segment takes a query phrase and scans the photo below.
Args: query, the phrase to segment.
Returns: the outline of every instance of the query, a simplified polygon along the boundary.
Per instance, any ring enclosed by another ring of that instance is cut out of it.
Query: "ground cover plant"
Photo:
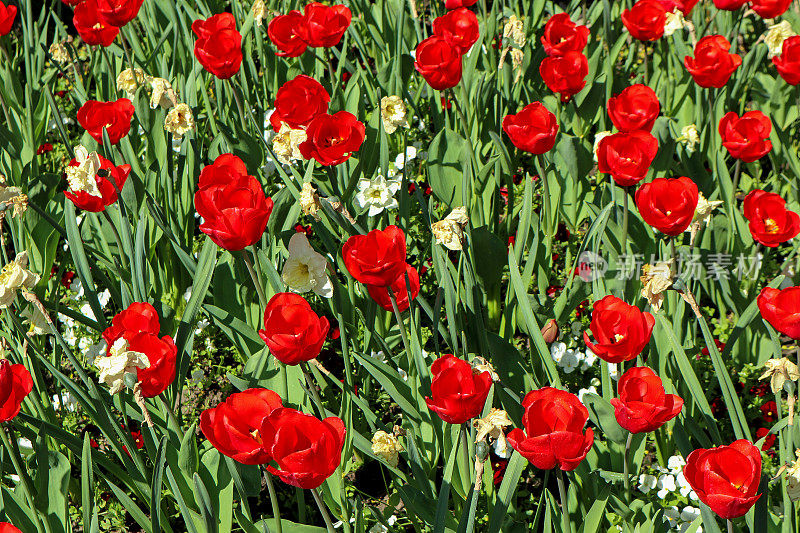
[[[795,422],[800,330],[798,275],[800,99],[800,4],[786,0],[645,0],[617,2],[526,0],[343,0],[339,3],[290,0],[14,0],[0,4],[0,104],[0,531],[5,532],[446,532],[794,532],[798,526],[800,424]]]

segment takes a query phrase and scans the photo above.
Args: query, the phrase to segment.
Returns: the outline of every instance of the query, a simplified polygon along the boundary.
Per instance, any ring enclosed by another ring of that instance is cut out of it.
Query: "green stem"
[[[308,363],[304,361],[300,363],[300,366],[305,378],[307,386],[311,392],[314,404],[315,404],[320,418],[324,418],[324,410],[319,392],[317,391],[316,384],[311,374]]]
[[[729,519],[725,522],[727,522],[727,529],[728,533],[734,533],[733,524],[731,520]]]
[[[317,489],[311,489],[312,494],[322,515],[325,522],[328,533],[334,533],[335,529],[332,523],[331,518],[323,501]]]
[[[34,499],[31,482],[26,469],[22,465],[20,454],[16,439],[10,439],[6,428],[0,428],[0,439],[8,452],[15,470],[20,479],[21,485],[32,515],[39,529],[43,526],[41,518],[34,503]],[[51,528],[45,517],[43,527],[46,532],[51,533]]]
[[[631,501],[631,489],[630,485],[629,462],[629,454],[631,443],[632,443],[633,433],[629,432],[627,440],[625,446],[623,460],[623,478],[626,497],[626,500],[629,504]]]
[[[629,196],[627,188],[622,187],[623,203],[623,232],[621,244],[621,253],[624,254],[627,252],[627,247],[629,219]]]
[[[275,521],[275,528],[277,533],[282,533],[282,527],[281,518],[277,496],[272,478],[272,474],[265,472],[265,477],[273,514]]]
[[[403,319],[398,307],[396,298],[394,293],[391,287],[387,287],[392,305],[393,311],[395,315],[401,334],[402,340],[406,354],[410,356],[411,352],[409,347],[409,343]]]
[[[556,466],[557,480],[561,505],[562,525],[563,533],[572,533],[571,522],[569,516],[567,498],[567,494],[563,472],[559,466]]]
[[[123,249],[122,245],[122,241],[113,221],[108,212],[106,208],[102,212],[113,232],[118,249],[120,257],[122,258],[122,268],[125,270],[129,270],[128,259]]]
[[[738,186],[740,179],[742,161],[741,159],[737,159],[735,166],[733,182],[733,189],[732,196],[735,201]]]
[[[253,266],[253,262],[248,253],[247,250],[242,250],[242,256],[254,285],[258,294],[259,299],[262,307],[266,308],[267,304],[267,300],[263,289]]]

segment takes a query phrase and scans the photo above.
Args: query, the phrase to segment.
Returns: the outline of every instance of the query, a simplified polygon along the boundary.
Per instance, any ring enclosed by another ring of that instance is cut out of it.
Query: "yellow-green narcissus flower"
[[[186,103],[179,103],[178,105],[170,109],[165,118],[164,126],[165,130],[171,133],[177,137],[181,137],[196,126],[191,108]]]
[[[305,234],[297,231],[290,239],[288,245],[289,257],[285,262],[281,277],[283,281],[293,291],[298,293],[313,292],[328,299],[333,296],[332,285],[326,271],[328,263],[327,259],[312,248]]]
[[[98,357],[95,361],[95,365],[99,372],[99,376],[98,380],[109,387],[109,391],[112,395],[122,390],[124,383],[124,375],[130,373],[136,375],[137,368],[145,369],[150,366],[149,360],[145,354],[129,350],[128,342],[124,338],[120,338],[113,344],[107,357]]]
[[[451,250],[462,250],[463,229],[469,221],[465,207],[457,207],[443,220],[433,223],[431,228],[437,244],[441,244]]]
[[[372,438],[372,444],[371,448],[373,453],[392,467],[397,467],[399,460],[398,453],[404,449],[400,444],[395,436],[379,429]]]
[[[22,252],[16,256],[15,260],[5,265],[0,273],[0,309],[7,308],[13,303],[18,291],[22,289],[29,289],[35,286],[40,280],[40,276],[28,270],[27,271],[28,261],[27,252]]]
[[[384,129],[387,134],[393,134],[399,126],[408,127],[406,106],[402,99],[398,96],[386,96],[381,99],[381,117]]]
[[[768,57],[770,58],[781,55],[783,43],[789,37],[796,35],[788,21],[785,20],[770,27],[767,32],[764,39],[765,44],[768,46]]]

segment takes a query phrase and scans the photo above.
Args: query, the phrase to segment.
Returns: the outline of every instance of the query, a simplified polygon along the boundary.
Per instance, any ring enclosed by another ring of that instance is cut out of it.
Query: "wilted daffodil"
[[[191,108],[186,103],[180,103],[176,106],[171,108],[166,115],[164,125],[165,130],[177,137],[181,137],[196,126]]]
[[[35,286],[39,282],[40,277],[27,269],[28,263],[28,259],[27,252],[20,252],[14,260],[5,265],[0,273],[0,309],[7,308],[13,303],[18,291],[22,289],[29,289]]]
[[[777,24],[770,26],[765,36],[764,41],[768,48],[768,57],[770,58],[781,55],[783,43],[789,37],[796,35],[792,28],[790,23],[786,20],[784,20]]]
[[[301,208],[303,214],[311,216],[316,220],[320,220],[318,212],[321,208],[319,197],[313,185],[306,181],[302,186],[299,200]]]
[[[441,244],[451,250],[462,250],[463,229],[469,221],[465,207],[457,207],[444,219],[432,224],[431,229],[437,244]]]
[[[0,179],[0,216],[8,210],[13,208],[12,217],[18,216],[22,214],[27,210],[28,198],[19,187],[11,186],[6,186]]]
[[[664,36],[670,36],[675,33],[675,32],[689,27],[689,26],[682,13],[678,8],[675,8],[673,12],[667,12],[664,27]]]
[[[149,82],[151,87],[150,108],[154,109],[160,106],[164,109],[169,109],[177,105],[177,95],[168,80],[161,78],[150,78]]]
[[[771,359],[765,362],[765,372],[760,376],[759,380],[770,379],[770,387],[773,393],[777,394],[782,390],[787,381],[793,382],[800,379],[800,371],[795,363],[784,357],[780,359]]]
[[[59,63],[66,63],[70,61],[70,56],[67,47],[61,42],[55,42],[51,44],[48,51],[53,60]]]
[[[255,25],[260,27],[263,23],[263,19],[267,12],[264,0],[256,0],[252,6],[251,11]]]
[[[49,317],[44,314],[41,309],[34,305],[30,305],[23,310],[22,315],[26,320],[25,321],[29,326],[28,336],[43,335],[49,331]]]
[[[698,201],[693,219],[688,228],[687,228],[690,233],[690,244],[694,243],[695,238],[701,227],[710,223],[713,211],[724,203],[721,201],[709,201],[704,197],[702,193],[698,193]]]
[[[125,93],[128,99],[133,99],[137,89],[148,81],[148,77],[141,68],[136,68],[132,69],[128,68],[120,72],[116,80],[117,90]]]
[[[793,501],[800,500],[800,450],[796,450],[797,458],[786,471],[787,491],[789,498]]]
[[[392,467],[397,467],[399,460],[399,452],[404,450],[396,436],[379,429],[373,436],[371,448],[373,453]]]
[[[300,144],[307,140],[307,135],[304,129],[293,129],[285,123],[283,123],[280,130],[273,139],[273,150],[278,161],[282,164],[287,165],[291,165],[293,161],[298,161],[304,159],[299,149]]]
[[[101,167],[101,163],[98,154],[94,152],[89,153],[87,149],[81,145],[75,148],[75,159],[78,163],[78,166],[74,166],[68,165],[65,169],[67,179],[70,191],[75,192],[82,191],[92,196],[99,197],[103,197],[97,185],[96,176]]]
[[[693,153],[700,141],[699,132],[695,124],[690,124],[681,128],[681,135],[676,140],[685,145],[687,152]]]
[[[505,411],[494,408],[492,408],[487,416],[473,421],[473,426],[477,429],[476,442],[489,438],[504,441],[505,437],[503,432],[503,428],[512,425],[512,422]]]
[[[523,48],[525,45],[527,40],[525,35],[523,21],[518,18],[517,16],[512,14],[505,22],[503,30],[503,38],[512,46],[518,48]]]
[[[663,293],[673,285],[673,281],[671,271],[671,266],[672,260],[665,262],[660,262],[654,265],[647,264],[642,267],[643,274],[640,278],[642,285],[641,293],[651,305],[653,312],[657,312],[660,308],[663,300]]]
[[[109,391],[112,395],[118,393],[124,386],[124,380],[125,374],[131,374],[136,375],[137,369],[143,369],[148,368],[150,364],[147,356],[143,353],[129,350],[128,342],[124,338],[120,338],[111,346],[110,353],[107,357],[98,357],[95,361],[95,365],[99,372],[99,381],[109,387]]]

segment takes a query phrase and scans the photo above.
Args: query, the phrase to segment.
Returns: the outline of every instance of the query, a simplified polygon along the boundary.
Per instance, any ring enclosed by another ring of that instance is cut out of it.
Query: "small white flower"
[[[681,472],[676,475],[676,484],[681,495],[681,496],[686,497],[697,500],[696,494],[684,476],[683,472]]]
[[[658,490],[657,494],[659,498],[663,499],[670,493],[677,490],[675,482],[675,477],[670,474],[663,474],[658,477]]]
[[[668,467],[673,473],[677,473],[681,471],[686,464],[685,459],[680,455],[674,455],[668,459]]]
[[[680,516],[680,511],[676,506],[672,506],[664,509],[664,515],[669,521],[671,527],[677,527]]]
[[[333,293],[331,281],[328,276],[326,270],[328,263],[327,259],[312,248],[305,234],[297,231],[291,238],[288,245],[289,257],[286,261],[282,273],[282,279],[292,291],[299,293],[312,291],[325,298],[331,298]]]
[[[110,291],[107,289],[97,295],[98,296],[98,300],[99,302],[102,307],[106,307],[109,301],[111,296]]]
[[[577,354],[581,353],[571,349],[567,349],[558,364],[567,374],[571,373],[577,369],[580,365],[580,361]]]
[[[563,357],[566,351],[566,344],[562,342],[556,342],[551,345],[550,351],[552,359],[557,363],[559,363]]]
[[[384,211],[384,209],[394,209],[398,207],[398,203],[394,196],[399,190],[401,185],[401,180],[397,179],[387,179],[382,176],[377,176],[372,179],[360,179],[358,183],[358,190],[355,196],[355,203],[360,209],[368,208],[368,216],[374,216]]]
[[[403,380],[406,381],[408,380],[408,375],[406,371],[398,367],[397,369],[398,373]]]
[[[584,372],[593,367],[593,364],[598,360],[597,356],[590,350],[586,350],[581,366],[581,371]]]
[[[76,398],[67,391],[63,391],[59,396],[58,394],[52,395],[52,400],[53,406],[56,411],[60,410],[63,408],[71,412],[77,411],[76,410],[78,402]]]
[[[184,292],[183,297],[184,301],[188,303],[192,295],[192,288],[190,287]]]
[[[619,378],[619,374],[618,365],[615,363],[609,363],[608,366],[610,377],[614,380],[618,380]]]
[[[394,162],[395,165],[398,170],[402,170],[404,168],[405,164],[413,160],[417,157],[417,149],[412,145],[406,147],[405,155],[401,153],[396,158]]]
[[[641,474],[639,477],[639,481],[638,490],[642,492],[647,493],[656,488],[658,479],[654,476],[649,474]]]
[[[386,357],[383,351],[372,351],[369,356],[381,362],[386,362]]]
[[[596,386],[591,385],[593,386],[591,386],[587,388],[581,388],[578,393],[578,398],[581,403],[585,403],[584,400],[584,396],[587,394],[599,395]]]
[[[200,335],[205,328],[209,325],[210,325],[210,321],[209,320],[205,318],[201,318],[197,323],[194,332],[195,335]]]
[[[81,306],[80,310],[81,314],[92,320],[96,320],[96,317],[90,305],[91,304],[85,303]]]
[[[24,438],[25,437],[20,437],[17,442],[21,452],[26,454],[33,451],[33,445],[30,439]]]
[[[513,449],[508,444],[507,439],[504,438],[500,439],[496,439],[493,444],[493,450],[496,455],[501,458],[505,459],[509,459],[513,453]]]
[[[696,507],[691,506],[687,506],[681,511],[680,518],[687,522],[691,522],[700,516],[700,509]]]

